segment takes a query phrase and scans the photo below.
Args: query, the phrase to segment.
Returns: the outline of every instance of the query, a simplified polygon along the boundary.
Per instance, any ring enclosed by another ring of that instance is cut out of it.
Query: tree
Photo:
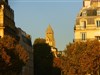
[[[1,68],[0,69],[0,75],[3,75],[1,74],[5,75],[9,74],[10,75],[14,75],[11,73],[16,73],[17,75],[22,71],[22,67],[27,63],[28,59],[28,54],[24,48],[12,37],[8,36],[4,36],[4,38],[1,38],[0,41],[0,67],[3,67]]]
[[[53,62],[53,71],[52,75],[61,75],[61,68],[62,70],[61,65],[61,59],[57,57],[58,58],[54,57]]]
[[[51,47],[49,45],[45,43],[45,39],[39,38],[37,38],[34,42],[33,46],[34,54],[34,69],[35,75],[51,75],[52,71],[53,59],[53,55],[51,51]]]
[[[67,56],[62,59],[62,68],[65,74],[70,75],[77,75],[75,74],[80,75],[84,75],[88,73],[88,74],[99,75],[100,63],[100,42],[96,40],[92,40],[94,41],[81,42],[77,42],[71,43],[67,46],[67,50],[66,53],[67,51]]]
[[[37,44],[41,44],[46,43],[46,40],[42,38],[37,38],[36,40],[35,38],[34,45]]]

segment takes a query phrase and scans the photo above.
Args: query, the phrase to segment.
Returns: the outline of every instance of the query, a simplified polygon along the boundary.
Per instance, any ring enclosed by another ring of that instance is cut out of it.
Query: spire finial
[[[53,30],[50,24],[49,24],[47,29],[46,32],[47,33],[53,33]]]

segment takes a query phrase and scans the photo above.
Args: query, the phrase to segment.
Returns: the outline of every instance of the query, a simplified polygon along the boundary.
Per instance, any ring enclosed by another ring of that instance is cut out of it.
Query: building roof
[[[46,33],[53,33],[53,30],[50,24],[49,24],[47,28]]]
[[[83,0],[86,1],[91,1],[89,0]]]
[[[100,2],[100,0],[91,0],[91,2]]]

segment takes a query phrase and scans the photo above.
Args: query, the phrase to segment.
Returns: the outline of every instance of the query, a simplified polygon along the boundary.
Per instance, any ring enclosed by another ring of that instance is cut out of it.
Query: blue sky
[[[45,38],[45,34],[46,28],[47,28],[50,23],[54,31],[55,37],[54,35],[56,42],[56,46],[58,49],[59,50],[64,50],[67,44],[69,44],[69,42],[72,42],[74,38],[74,26],[76,17],[79,11],[82,7],[82,0],[9,0],[9,3],[11,7],[14,11],[15,15],[15,20],[16,26],[21,28],[29,34],[31,35],[32,39],[32,43],[33,43],[35,39],[40,37],[41,38]]]

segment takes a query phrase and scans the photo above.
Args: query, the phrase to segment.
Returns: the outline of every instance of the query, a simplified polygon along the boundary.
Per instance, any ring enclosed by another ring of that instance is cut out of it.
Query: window
[[[96,36],[94,37],[98,40],[100,40],[100,36]]]
[[[81,36],[82,40],[86,40],[86,33],[81,33]]]
[[[100,10],[97,10],[97,15],[100,15]]]
[[[82,21],[81,24],[81,28],[84,28],[82,29],[86,28],[86,21]]]
[[[97,20],[96,22],[96,26],[99,27],[100,27],[100,20]]]
[[[87,14],[86,10],[82,12],[82,16],[87,16]]]

